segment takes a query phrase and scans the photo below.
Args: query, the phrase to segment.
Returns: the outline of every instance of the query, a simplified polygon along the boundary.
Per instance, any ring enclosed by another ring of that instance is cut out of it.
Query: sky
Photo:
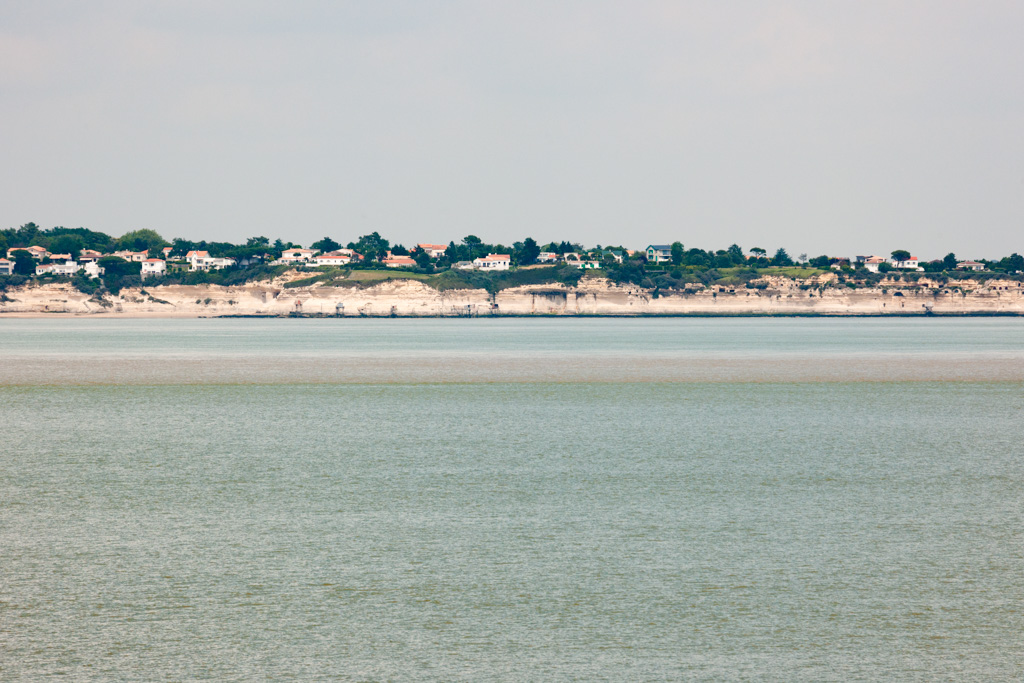
[[[815,0],[810,2],[535,0],[338,1],[186,0],[0,2],[0,226],[87,227],[116,235],[147,227],[169,238],[239,241],[258,234],[305,244],[327,236],[344,243],[375,230],[395,243],[458,241],[469,233],[505,245],[524,238],[634,247],[680,240],[687,248],[784,247],[792,254],[853,255],[908,250],[921,257],[993,258],[1024,249],[1024,4],[1016,0]]]

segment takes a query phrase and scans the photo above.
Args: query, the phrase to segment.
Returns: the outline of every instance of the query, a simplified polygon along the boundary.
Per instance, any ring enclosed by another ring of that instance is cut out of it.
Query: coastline
[[[1019,282],[995,280],[983,282],[968,280],[946,287],[925,287],[903,283],[881,283],[879,287],[851,289],[798,280],[775,279],[765,289],[715,288],[692,291],[657,292],[632,285],[616,285],[602,278],[587,278],[574,287],[554,284],[521,286],[490,293],[482,289],[437,290],[414,280],[391,280],[365,287],[288,287],[286,282],[264,282],[228,287],[216,285],[176,285],[127,289],[99,300],[64,283],[16,288],[5,292],[0,303],[0,318],[88,317],[93,318],[181,318],[270,317],[336,318],[439,317],[902,317],[1024,316],[1024,290]]]

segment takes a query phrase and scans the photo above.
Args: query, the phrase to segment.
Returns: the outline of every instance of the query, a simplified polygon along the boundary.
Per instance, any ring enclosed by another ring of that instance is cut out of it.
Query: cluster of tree
[[[749,256],[745,255],[743,249],[737,244],[730,245],[727,249],[711,250],[705,250],[698,248],[686,248],[681,242],[675,241],[670,246],[670,266],[700,267],[705,269],[720,268],[730,268],[744,266],[769,267],[773,266],[786,267],[795,265],[794,260],[784,248],[780,248],[770,257],[765,249],[758,247],[751,248]]]
[[[508,247],[504,245],[486,243],[478,236],[468,235],[459,242],[450,242],[443,255],[434,260],[427,252],[415,246],[408,248],[401,244],[391,245],[390,241],[383,237],[377,232],[373,232],[348,243],[345,248],[351,249],[363,256],[366,261],[381,261],[390,253],[396,256],[411,256],[416,262],[418,268],[428,272],[446,269],[461,261],[470,261],[495,253],[508,253],[515,265],[528,265],[535,262],[541,251],[536,241],[529,237]],[[341,248],[341,244],[328,236],[310,245],[312,248],[327,252]]]
[[[1024,272],[1024,256],[1014,253],[1009,256],[996,260],[981,260],[987,270],[996,272],[1013,273]],[[955,271],[960,260],[954,253],[949,253],[943,259],[933,262],[926,262],[921,264],[925,272],[933,273],[940,272]]]
[[[561,255],[569,253],[579,253],[585,251],[582,245],[578,243],[572,243],[568,241],[564,241],[560,242],[551,242],[544,246],[540,251],[547,253],[555,253]]]
[[[694,266],[706,268],[730,268],[755,262],[759,265],[768,266],[772,265],[787,266],[794,264],[784,249],[779,249],[774,259],[768,259],[766,250],[754,247],[750,252],[754,255],[749,259],[745,256],[741,247],[735,243],[726,249],[713,251],[696,248],[686,249],[684,245],[678,241],[670,244],[671,266]]]
[[[1008,273],[1012,274],[1024,272],[1024,256],[1014,253],[1009,256],[996,260],[980,260],[986,270],[999,273]],[[924,273],[933,273],[956,272],[961,261],[954,253],[950,252],[945,257],[931,261],[920,262],[916,265],[923,269]],[[808,260],[808,265],[818,268],[829,268],[835,260],[827,256],[822,255]],[[892,261],[905,262],[911,260],[911,253],[906,250],[895,250],[891,252]],[[900,270],[891,263],[881,263],[878,270],[884,274]]]
[[[49,229],[40,229],[38,225],[30,222],[18,228],[11,228],[0,230],[0,252],[15,247],[40,246],[55,254],[70,254],[73,260],[77,260],[83,250],[92,250],[104,253],[120,250],[145,251],[157,250],[170,244],[154,231],[147,229],[135,230],[116,238],[105,233],[82,228],[67,228],[59,226]]]
[[[541,252],[574,253],[599,262],[613,281],[655,287],[678,287],[690,282],[707,280],[721,269],[780,267],[804,265],[822,269],[829,268],[835,260],[825,255],[808,259],[803,253],[795,259],[782,247],[772,254],[760,247],[750,248],[748,256],[737,243],[720,250],[688,249],[679,241],[670,244],[670,263],[648,264],[645,253],[637,252],[631,257],[624,248],[596,247],[590,250],[570,241],[553,241],[541,246],[531,236],[510,246],[487,243],[475,235],[468,235],[458,242],[451,241],[441,258],[434,259],[416,246],[407,248],[401,244],[393,244],[377,232],[372,232],[344,245],[364,256],[363,267],[378,267],[387,254],[412,256],[417,270],[428,273],[445,270],[460,262],[473,260],[494,253],[508,253],[514,266],[527,266],[536,263]],[[189,251],[207,251],[212,257],[231,257],[252,269],[280,257],[283,251],[301,245],[261,236],[250,237],[243,244],[178,238],[168,241],[155,231],[147,229],[134,230],[118,237],[84,228],[65,228],[60,226],[45,230],[31,222],[20,227],[0,230],[0,254],[12,247],[42,246],[52,253],[69,254],[76,260],[84,249],[108,253],[119,250],[146,251],[153,257],[161,257],[163,248],[171,246],[173,256],[182,257]],[[99,263],[107,270],[106,280],[113,284],[130,282],[139,275],[139,266],[109,256]],[[1024,257],[1015,253],[997,260],[982,261],[988,271],[1004,273],[1024,272]],[[954,272],[958,264],[957,255],[950,253],[940,260],[920,263],[926,273]],[[26,252],[13,252],[15,273],[31,277],[37,262]],[[343,245],[328,236],[309,246],[324,252],[337,251]],[[912,256],[905,250],[894,250],[891,257],[896,261],[907,260]],[[883,273],[891,272],[894,267],[888,263],[879,265]]]
[[[45,230],[31,222],[17,228],[0,229],[0,252],[13,247],[26,247],[34,245],[42,246],[52,253],[69,253],[76,254],[84,249],[92,249],[103,252],[112,250],[117,240],[104,233],[92,231],[84,228],[65,228],[60,226]]]
[[[202,241],[194,241],[176,237],[168,246],[172,247],[172,254],[179,257],[183,257],[191,251],[207,251],[211,257],[229,257],[238,260],[256,260],[260,261],[278,259],[286,249],[297,248],[301,245],[276,239],[273,243],[265,236],[249,237],[244,243],[235,244],[230,242]]]

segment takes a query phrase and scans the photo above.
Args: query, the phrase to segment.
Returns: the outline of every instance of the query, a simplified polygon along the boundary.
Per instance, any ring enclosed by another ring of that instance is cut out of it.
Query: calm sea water
[[[0,679],[19,680],[62,674],[77,680],[310,679],[373,680],[1021,680],[1024,664],[1024,319],[831,320],[13,320],[0,320]]]

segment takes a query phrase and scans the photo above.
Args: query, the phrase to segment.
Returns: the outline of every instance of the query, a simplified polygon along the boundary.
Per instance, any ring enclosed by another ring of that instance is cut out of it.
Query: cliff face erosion
[[[1008,280],[937,282],[923,280],[913,283],[884,281],[873,288],[850,288],[828,281],[765,278],[754,286],[695,288],[684,291],[647,290],[633,285],[617,285],[601,278],[583,278],[578,286],[534,285],[506,289],[493,294],[481,289],[456,289],[440,291],[414,280],[391,280],[368,286],[333,286],[287,287],[287,282],[251,283],[237,287],[179,285],[125,289],[116,295],[93,296],[78,291],[69,284],[51,284],[10,289],[0,297],[0,316],[27,317],[56,315],[124,317],[315,316],[358,316],[583,315],[631,316],[644,315],[985,315],[1024,315],[1024,289],[1019,282]]]

